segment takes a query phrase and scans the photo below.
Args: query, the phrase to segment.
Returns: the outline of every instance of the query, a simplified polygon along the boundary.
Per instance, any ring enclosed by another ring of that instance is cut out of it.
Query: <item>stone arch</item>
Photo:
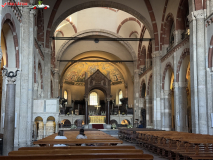
[[[59,32],[60,32],[63,37],[64,37],[64,35],[63,31],[60,30],[56,30],[55,33],[56,35],[58,31]],[[54,41],[55,43],[55,40]]]
[[[178,62],[176,74],[176,82],[179,82],[180,80],[180,71],[182,63],[185,58],[190,55],[190,51],[189,48],[188,48],[184,49],[184,51],[182,53]]]
[[[163,34],[164,28],[164,24],[163,26],[164,22],[165,16],[167,8],[168,2],[168,0],[166,0],[165,3],[163,12],[162,17],[162,23],[161,27],[160,40],[160,50],[162,50],[162,43],[164,39]]]
[[[165,80],[166,74],[168,69],[171,68],[173,71],[174,73],[174,70],[172,66],[171,62],[168,62],[165,67],[163,74],[162,81],[162,88],[164,91]]]
[[[143,26],[140,34],[140,38],[143,38],[146,30],[146,28],[147,27]],[[142,41],[140,41],[138,47],[138,56],[140,54],[142,46]]]
[[[209,50],[208,55],[208,68],[212,68],[212,61],[213,55],[212,57],[213,51],[213,35],[211,38]]]
[[[132,31],[129,36],[130,38],[133,34],[137,34],[138,36],[138,32],[136,31]]]
[[[152,74],[151,74],[148,81],[147,92],[147,96],[151,95],[150,94],[150,90],[152,86],[150,85],[152,85],[151,80],[152,82]]]
[[[53,23],[54,17],[55,19],[55,14],[57,11],[62,1],[63,0],[57,0],[54,6],[50,17],[49,20],[46,33],[46,43],[45,47],[48,48],[50,47],[51,41],[50,37],[53,36],[56,29],[60,22],[70,15],[76,12],[87,8],[96,7],[104,7],[117,8],[118,10],[122,10],[132,15],[142,22],[145,25],[149,32],[151,36],[155,38],[155,43],[157,46],[159,42],[158,37],[157,25],[156,24],[155,18],[154,19],[153,30],[151,26],[144,16],[143,17],[140,13],[133,9],[127,6],[116,2],[108,1],[101,1],[97,0],[88,2],[82,3],[71,8],[66,11],[59,16],[57,20]],[[150,4],[149,0],[145,0],[147,1],[146,3],[149,8],[150,8],[151,4]],[[154,14],[152,16],[150,17],[155,17]],[[155,33],[155,37],[154,34],[152,33]],[[154,28],[154,32],[153,31]]]
[[[111,126],[114,122],[115,123],[117,127],[118,123],[115,119],[111,119],[113,120],[110,120],[110,121]]]
[[[187,14],[189,13],[187,13],[189,9],[188,2],[188,0],[180,0],[179,6],[177,11],[176,24],[176,30],[185,30],[186,28],[184,22],[184,18],[188,16]],[[199,0],[201,3],[202,5],[202,1]]]
[[[66,21],[70,23],[73,28],[75,32],[76,34],[77,32],[77,28],[74,23],[69,20],[70,19],[66,18]]]
[[[85,37],[95,35],[99,35],[108,37],[113,38],[122,38],[122,37],[112,32],[105,30],[101,30],[101,31],[97,29],[93,29],[95,30],[88,30],[80,32],[72,36],[75,37]],[[57,55],[56,53],[56,58],[59,59],[60,59],[62,55],[67,48],[68,47],[73,43],[76,41],[73,40],[66,40],[68,41],[64,42],[58,51]],[[130,44],[129,42],[122,42],[124,41],[120,42],[122,41],[118,42],[120,43],[128,50],[131,55],[134,61],[135,59],[136,61],[136,54],[134,50]]]
[[[170,41],[169,43],[170,37],[172,26],[174,23],[174,17],[172,13],[168,13],[168,16],[167,14],[166,19],[164,25],[163,34],[164,32],[163,37],[164,37],[162,43],[162,45],[169,45]]]
[[[12,33],[10,34],[11,38],[13,38],[14,45],[14,49],[13,50],[15,51],[13,51],[15,55],[15,58],[16,68],[19,68],[19,50],[18,37],[17,35],[15,23],[10,13],[9,13],[5,14],[5,15],[2,20],[2,26],[1,26],[3,30],[4,24],[10,25],[9,26],[9,27]],[[11,46],[9,47],[7,47],[7,49],[12,48],[11,44],[6,44]],[[8,53],[7,56],[7,60],[6,60],[8,63]],[[8,64],[7,62],[7,66],[8,68]]]
[[[117,34],[119,34],[119,32],[122,26],[129,21],[135,21],[137,24],[138,22],[138,24],[141,28],[141,23],[140,23],[138,19],[137,21],[137,19],[133,17],[129,17],[129,18],[124,19],[119,25],[117,29]]]
[[[62,127],[69,127],[70,128],[71,127],[71,123],[70,120],[66,119],[65,119],[61,121]]]

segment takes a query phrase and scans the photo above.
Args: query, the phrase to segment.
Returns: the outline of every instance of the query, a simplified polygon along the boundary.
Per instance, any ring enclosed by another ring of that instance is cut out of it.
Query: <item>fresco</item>
[[[87,71],[89,77],[96,71],[99,69],[105,76],[107,76],[109,72],[112,84],[119,84],[124,82],[124,79],[122,75],[118,69],[109,63],[107,62],[77,62],[77,63],[71,66],[66,72],[64,78],[65,78],[65,82],[75,85],[84,85],[85,78],[85,74]]]

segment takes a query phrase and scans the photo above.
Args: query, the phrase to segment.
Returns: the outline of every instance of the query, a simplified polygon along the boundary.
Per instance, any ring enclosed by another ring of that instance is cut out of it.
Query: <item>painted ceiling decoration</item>
[[[77,62],[67,69],[67,70],[64,77],[65,83],[67,83],[73,85],[79,85],[84,86],[85,84],[85,73],[87,72],[89,78],[94,72],[95,72],[99,69],[105,76],[107,76],[109,72],[111,83],[113,85],[120,84],[124,82],[124,80],[123,76],[119,70],[114,66],[111,64],[107,62]]]

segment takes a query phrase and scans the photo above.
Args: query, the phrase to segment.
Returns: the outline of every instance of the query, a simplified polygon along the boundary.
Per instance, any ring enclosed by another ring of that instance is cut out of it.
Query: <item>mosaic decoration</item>
[[[124,82],[124,79],[120,71],[115,67],[111,64],[107,62],[77,62],[68,69],[65,74],[65,83],[67,83],[73,85],[84,85],[85,79],[85,73],[87,72],[89,78],[95,71],[97,71],[99,68],[100,72],[102,72],[106,77],[109,73],[110,75],[110,79],[112,83],[112,85],[119,84]]]

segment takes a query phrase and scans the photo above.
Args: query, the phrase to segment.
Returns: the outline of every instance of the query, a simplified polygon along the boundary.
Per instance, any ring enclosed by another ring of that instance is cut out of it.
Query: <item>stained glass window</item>
[[[98,99],[97,94],[96,92],[92,92],[90,95],[90,105],[98,105],[98,103],[97,102],[98,100],[97,97]]]

